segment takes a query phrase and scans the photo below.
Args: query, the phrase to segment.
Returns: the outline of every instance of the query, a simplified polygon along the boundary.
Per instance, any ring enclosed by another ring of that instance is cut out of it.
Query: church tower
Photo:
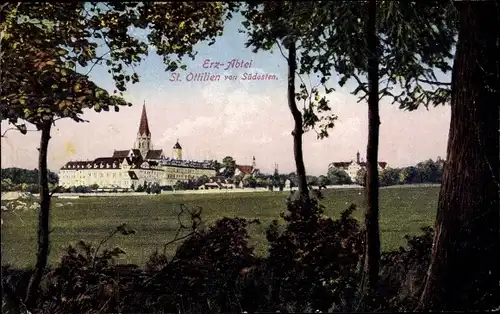
[[[149,129],[148,121],[146,111],[145,103],[144,101],[143,108],[136,140],[134,144],[134,149],[139,149],[141,154],[142,158],[146,158],[148,151],[152,149],[151,133]]]
[[[182,148],[179,143],[178,138],[177,141],[175,145],[173,147],[173,158],[177,160],[182,160]]]

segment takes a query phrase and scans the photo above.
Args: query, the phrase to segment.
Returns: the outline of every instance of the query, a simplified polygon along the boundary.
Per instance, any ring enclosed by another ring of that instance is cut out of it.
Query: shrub
[[[102,240],[95,249],[91,244],[80,241],[75,247],[71,246],[66,249],[66,254],[62,256],[60,264],[46,275],[42,287],[42,295],[39,303],[40,313],[82,313],[98,309],[108,312],[118,312],[120,305],[120,288],[125,284],[120,282],[115,265],[115,259],[125,253],[119,248],[100,250],[101,246],[116,234],[128,235],[136,233],[123,224],[115,229],[106,239]]]
[[[289,311],[312,311],[317,310],[326,311],[332,308],[337,310],[350,310],[356,296],[356,289],[358,285],[359,269],[363,248],[363,233],[357,221],[350,216],[355,209],[354,205],[342,213],[341,218],[335,221],[323,216],[323,206],[319,205],[316,199],[312,198],[307,201],[288,201],[288,215],[281,214],[286,222],[285,230],[280,233],[278,224],[275,220],[266,233],[270,245],[269,256],[266,262],[273,276],[269,307],[266,311],[284,310]]]
[[[215,223],[215,225],[205,230],[197,230],[179,246],[174,257],[170,260],[163,254],[155,253],[150,259],[147,266],[149,271],[160,271],[145,290],[157,292],[149,295],[155,299],[154,307],[163,309],[167,312],[176,312],[180,309],[184,312],[204,313],[209,312],[230,312],[241,311],[241,307],[238,301],[240,297],[237,291],[237,282],[241,271],[253,265],[255,260],[253,249],[248,243],[247,225],[259,222],[257,220],[251,221],[239,218],[222,218]],[[155,285],[157,289],[150,289]],[[158,291],[163,292],[158,296]]]
[[[422,228],[423,234],[411,237],[406,234],[405,238],[407,241],[407,248],[400,247],[399,250],[382,254],[381,259],[380,293],[385,299],[385,306],[386,310],[397,311],[412,311],[416,306],[423,289],[426,274],[430,263],[434,231],[431,227],[427,227]]]
[[[138,192],[144,192],[145,190],[144,186],[139,184],[136,189],[135,191]]]
[[[282,214],[285,224],[281,225],[275,220],[265,232],[269,243],[268,258],[256,258],[249,243],[248,226],[259,221],[224,217],[206,229],[201,222],[201,208],[188,208],[182,204],[178,215],[179,229],[174,239],[166,243],[162,253],[158,251],[151,255],[143,270],[134,265],[116,265],[117,258],[125,252],[118,248],[101,250],[102,246],[116,234],[128,235],[135,233],[125,225],[119,226],[96,246],[82,242],[68,248],[57,267],[48,270],[43,279],[38,313],[78,313],[91,312],[164,313],[255,312],[374,311],[413,311],[421,291],[430,257],[433,232],[431,228],[423,228],[424,235],[407,237],[408,247],[382,255],[380,285],[375,306],[363,303],[359,292],[364,233],[359,224],[352,216],[356,206],[352,205],[336,220],[323,216],[323,208],[315,197],[307,201],[290,199],[287,204],[287,214]],[[3,311],[20,312],[26,287],[30,277],[30,271],[19,271],[2,266]],[[166,256],[167,245],[183,241],[172,256]]]

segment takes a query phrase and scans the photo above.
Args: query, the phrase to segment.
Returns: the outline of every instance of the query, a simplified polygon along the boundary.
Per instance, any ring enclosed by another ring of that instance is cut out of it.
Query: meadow
[[[265,256],[267,248],[265,234],[265,230],[273,219],[280,219],[280,213],[286,210],[285,200],[290,192],[258,192],[252,193],[202,194],[128,196],[118,197],[90,197],[75,199],[53,199],[51,226],[51,245],[49,263],[56,264],[65,248],[82,240],[97,244],[119,225],[125,223],[135,230],[135,235],[115,235],[104,247],[113,247],[118,246],[127,253],[119,262],[143,265],[155,250],[163,251],[163,244],[172,240],[178,228],[177,216],[181,204],[191,207],[198,206],[203,208],[201,217],[206,225],[212,224],[218,219],[224,217],[237,217],[260,220],[261,225],[250,225],[249,231],[256,254]],[[433,226],[439,190],[437,186],[415,187],[400,186],[393,188],[384,188],[380,190],[380,219],[382,250],[387,251],[396,249],[406,243],[404,236],[418,234],[422,226]],[[37,213],[34,209],[14,212],[2,212],[3,225],[1,229],[2,255],[2,264],[9,263],[18,267],[33,266],[36,252]],[[334,219],[353,202],[359,207],[353,215],[362,221],[363,215],[363,194],[361,189],[339,189],[323,191],[324,198],[321,202],[325,207],[325,214]],[[167,253],[172,254],[176,245],[168,246]]]

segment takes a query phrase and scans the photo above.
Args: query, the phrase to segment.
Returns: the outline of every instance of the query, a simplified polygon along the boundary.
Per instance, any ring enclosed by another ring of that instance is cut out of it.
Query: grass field
[[[54,199],[52,208],[50,264],[57,263],[64,248],[81,240],[97,243],[104,238],[120,223],[127,223],[138,232],[130,236],[117,235],[107,245],[121,247],[127,254],[121,262],[143,265],[151,253],[158,249],[163,250],[163,244],[173,238],[178,226],[176,217],[180,204],[203,207],[202,218],[208,225],[223,217],[260,218],[261,226],[251,226],[249,230],[256,253],[262,255],[266,252],[265,230],[271,221],[279,217],[280,212],[284,211],[287,192],[258,192],[256,193],[198,194],[110,197],[94,197],[75,199]],[[382,249],[388,251],[405,244],[404,234],[417,234],[422,226],[433,225],[439,187],[399,187],[394,188],[381,189],[380,194],[381,214],[380,218]],[[10,263],[19,267],[31,266],[35,262],[37,213],[34,209],[17,212],[2,212],[2,264]],[[326,190],[322,203],[326,206],[326,214],[335,219],[351,202],[359,206],[354,215],[359,219],[363,218],[362,207],[363,195],[359,189]],[[67,204],[62,207],[56,203]],[[175,248],[171,246],[170,253]]]

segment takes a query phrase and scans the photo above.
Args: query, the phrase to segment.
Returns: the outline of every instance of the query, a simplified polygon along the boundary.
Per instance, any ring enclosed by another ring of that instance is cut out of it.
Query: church
[[[185,181],[203,176],[212,177],[216,175],[215,166],[211,161],[190,161],[182,159],[182,148],[178,140],[172,148],[172,157],[166,157],[162,149],[153,149],[151,133],[149,127],[145,104],[144,103],[137,136],[133,148],[126,150],[114,150],[111,157],[101,157],[88,161],[68,161],[59,171],[59,184],[64,187],[89,186],[97,184],[101,188],[135,188],[140,185],[157,183],[161,186],[172,186],[178,181]]]
[[[366,161],[365,163],[362,159],[361,161],[359,150],[356,155],[356,160],[347,161],[339,162],[334,162],[329,165],[329,168],[332,167],[345,171],[349,176],[352,181],[355,182],[358,171],[362,169],[366,170]],[[387,168],[387,162],[378,162],[378,170],[379,172]]]

